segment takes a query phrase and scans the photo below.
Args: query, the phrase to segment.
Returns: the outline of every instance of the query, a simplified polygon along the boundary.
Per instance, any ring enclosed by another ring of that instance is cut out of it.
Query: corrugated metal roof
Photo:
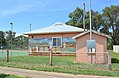
[[[69,32],[80,32],[84,31],[84,29],[72,26],[70,26],[60,22],[58,22],[48,27],[43,28],[36,30],[28,32],[23,33],[28,35],[29,34],[37,34],[50,33],[56,33]]]

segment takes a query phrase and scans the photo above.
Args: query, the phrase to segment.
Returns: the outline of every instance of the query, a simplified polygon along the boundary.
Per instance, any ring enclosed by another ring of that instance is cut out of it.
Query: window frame
[[[62,47],[62,37],[52,37],[52,45],[53,47]],[[57,44],[57,38],[60,38],[61,40],[61,45],[59,46]],[[53,43],[53,39],[56,38],[56,45],[54,46]]]

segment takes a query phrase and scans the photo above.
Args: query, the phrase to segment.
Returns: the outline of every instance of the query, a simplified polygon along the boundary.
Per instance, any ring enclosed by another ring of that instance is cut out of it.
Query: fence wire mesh
[[[16,57],[16,60],[18,56],[28,56],[28,50],[8,50],[9,52],[9,61],[13,59],[12,58]],[[0,61],[6,61],[7,55],[7,49],[3,49],[5,50],[0,50]]]

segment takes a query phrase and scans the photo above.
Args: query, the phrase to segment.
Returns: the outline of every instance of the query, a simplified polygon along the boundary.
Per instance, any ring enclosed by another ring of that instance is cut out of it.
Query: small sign
[[[94,40],[87,40],[87,48],[89,49],[96,48],[96,41]]]

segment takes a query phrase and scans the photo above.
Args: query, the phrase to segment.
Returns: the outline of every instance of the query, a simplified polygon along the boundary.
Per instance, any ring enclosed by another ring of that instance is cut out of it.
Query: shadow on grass
[[[1,74],[0,73],[0,78],[7,78],[5,77],[9,76],[11,75]]]
[[[119,63],[119,60],[115,58],[113,58],[111,59],[112,63]]]

